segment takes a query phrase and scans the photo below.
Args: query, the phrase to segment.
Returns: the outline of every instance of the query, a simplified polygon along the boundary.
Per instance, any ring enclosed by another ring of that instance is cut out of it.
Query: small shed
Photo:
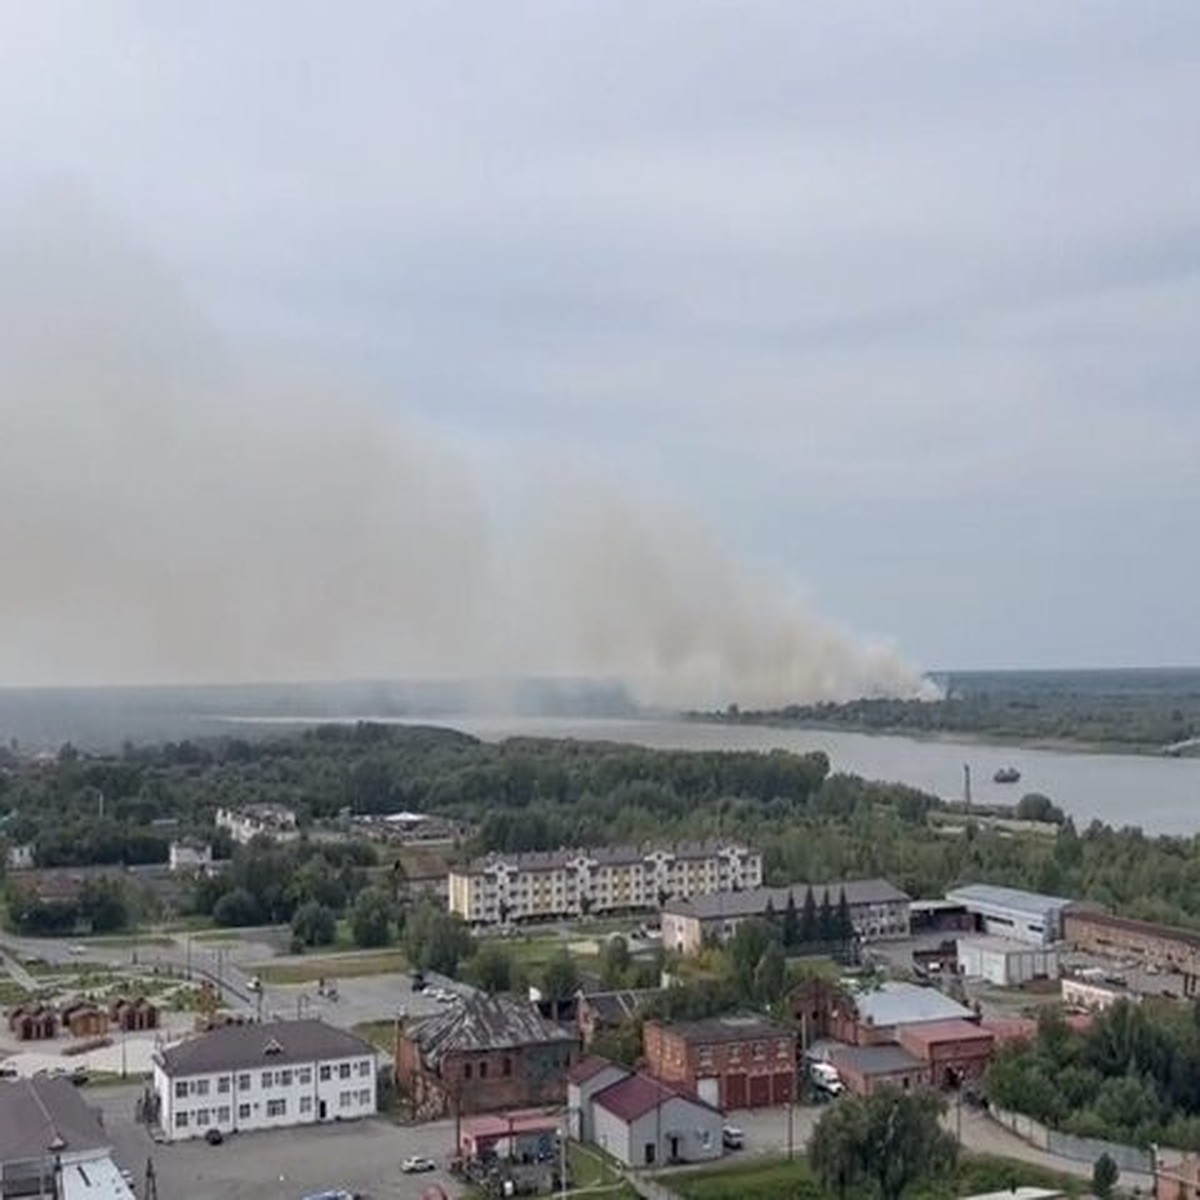
[[[58,1016],[53,1008],[40,1004],[17,1006],[9,1013],[9,1029],[22,1041],[49,1040],[57,1036],[58,1026]]]
[[[90,1038],[103,1037],[108,1033],[109,1023],[109,1014],[98,1005],[89,1000],[77,999],[63,1006],[60,1011],[61,1024],[75,1038]]]
[[[109,1019],[121,1032],[134,1032],[157,1029],[159,1022],[159,1008],[146,998],[140,996],[132,998],[120,998],[112,1002],[109,1011]]]

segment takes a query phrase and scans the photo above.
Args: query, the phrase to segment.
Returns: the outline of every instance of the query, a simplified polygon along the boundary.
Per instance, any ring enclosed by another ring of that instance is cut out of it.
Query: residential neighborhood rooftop
[[[764,912],[769,904],[780,914],[786,907],[790,893],[798,909],[804,904],[810,884],[797,884],[790,887],[760,888],[706,894],[689,899],[669,900],[663,905],[662,912],[701,919],[754,916]],[[827,884],[811,885],[815,903],[821,905],[827,896],[830,903],[836,907],[843,892],[849,905],[902,903],[909,900],[908,895],[883,878],[832,882]]]
[[[594,1098],[594,1103],[625,1122],[631,1122],[656,1109],[669,1100],[683,1098],[688,1102],[712,1109],[711,1105],[690,1094],[683,1093],[645,1074],[632,1074],[597,1093]]]
[[[648,1002],[662,994],[662,989],[655,988],[645,989],[624,989],[584,993],[580,994],[580,1000],[585,1001],[601,1021],[613,1024],[638,1016]]]
[[[975,1015],[972,1011],[935,989],[901,981],[885,981],[869,991],[851,991],[860,1020],[879,1026],[889,1026],[959,1018],[970,1019]]]
[[[767,1037],[794,1036],[794,1031],[788,1027],[757,1014],[737,1014],[689,1021],[661,1022],[664,1028],[692,1043],[713,1043],[739,1041]]]
[[[940,1042],[994,1040],[994,1033],[975,1022],[957,1018],[944,1020],[924,1022],[906,1026],[903,1035],[909,1042],[924,1046],[929,1046]]]
[[[358,1036],[315,1019],[224,1026],[159,1051],[155,1058],[169,1077],[213,1073],[218,1071],[243,1069],[265,1064],[301,1063],[368,1055],[375,1058],[376,1049]]]
[[[911,1053],[898,1045],[888,1044],[873,1046],[861,1046],[839,1045],[831,1051],[829,1056],[835,1067],[842,1067],[862,1076],[890,1075],[906,1071],[922,1070],[925,1064]]]
[[[569,1070],[567,1077],[570,1083],[583,1084],[605,1070],[616,1065],[608,1059],[595,1055],[584,1057]]]
[[[110,1145],[97,1113],[86,1104],[75,1086],[65,1078],[34,1077],[30,1079],[0,1082],[0,1162],[44,1159],[56,1149],[61,1155],[105,1148]]]
[[[621,865],[642,862],[659,855],[679,860],[708,858],[723,851],[745,853],[750,848],[741,843],[711,840],[634,845],[579,847],[561,847],[550,851],[494,852],[473,860],[465,870],[470,874],[482,873],[503,863],[528,871],[561,869],[576,861],[584,861],[602,865]]]
[[[576,1042],[576,1033],[543,1017],[535,1006],[525,1001],[503,996],[477,995],[466,998],[442,1013],[422,1022],[411,1035],[426,1065],[436,1067],[448,1052],[478,1052],[557,1042]]]

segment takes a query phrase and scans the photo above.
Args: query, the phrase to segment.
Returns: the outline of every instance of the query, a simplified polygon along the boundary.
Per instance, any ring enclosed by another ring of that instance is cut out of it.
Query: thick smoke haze
[[[621,678],[640,700],[683,705],[764,704],[920,691],[920,676],[888,647],[867,644],[811,614],[793,588],[771,574],[745,571],[692,520],[666,503],[575,480],[562,464],[494,464],[521,496],[506,520],[488,469],[378,401],[328,378],[261,365],[223,345],[174,279],[81,202],[56,197],[0,214],[0,684],[134,683],[571,674]]]

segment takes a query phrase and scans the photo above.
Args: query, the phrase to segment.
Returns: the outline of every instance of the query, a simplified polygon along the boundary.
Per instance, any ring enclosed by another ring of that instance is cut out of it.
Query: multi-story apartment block
[[[315,1019],[226,1026],[159,1051],[154,1057],[153,1078],[160,1124],[168,1141],[204,1136],[214,1128],[224,1134],[370,1116],[376,1112],[376,1052],[372,1046],[358,1037]]]
[[[660,847],[605,847],[507,855],[494,853],[449,874],[449,909],[473,924],[493,924],[522,919],[579,916],[597,912],[656,909],[672,897],[689,897],[759,888],[762,882],[762,853],[737,843],[696,842]]]

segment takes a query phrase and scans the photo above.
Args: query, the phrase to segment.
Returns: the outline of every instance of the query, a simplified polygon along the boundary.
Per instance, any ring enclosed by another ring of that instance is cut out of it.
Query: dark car
[[[224,1136],[220,1130],[216,1128],[210,1128],[204,1135],[207,1143],[212,1146],[220,1145],[224,1140]]]

